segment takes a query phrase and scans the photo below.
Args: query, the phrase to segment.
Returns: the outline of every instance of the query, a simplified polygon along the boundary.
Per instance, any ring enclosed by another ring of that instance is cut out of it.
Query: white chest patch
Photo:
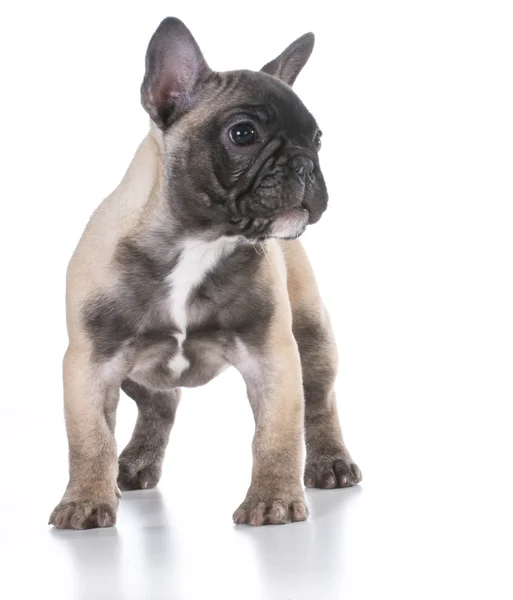
[[[183,245],[181,254],[178,263],[168,278],[170,289],[170,314],[180,333],[176,334],[179,350],[170,362],[169,367],[174,370],[179,375],[190,365],[187,359],[181,352],[186,336],[187,328],[187,304],[191,291],[200,285],[207,273],[213,269],[223,257],[232,251],[236,247],[237,237],[224,237],[212,242],[207,242],[195,240],[187,240]]]

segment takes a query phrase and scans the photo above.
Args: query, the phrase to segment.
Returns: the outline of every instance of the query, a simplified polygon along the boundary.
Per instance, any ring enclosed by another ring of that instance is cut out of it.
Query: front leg
[[[119,493],[116,482],[117,472],[117,457],[114,433],[115,414],[119,397],[119,381],[114,369],[104,365],[93,364],[86,349],[77,350],[69,348],[64,359],[64,386],[65,414],[69,445],[69,482],[63,497],[50,516],[49,523],[60,529],[86,529],[111,526],[115,524]]]
[[[361,471],[352,459],[344,443],[338,416],[334,385],[337,368],[337,353],[329,318],[323,307],[317,315],[296,312],[294,320],[294,332],[299,348],[302,366],[305,401],[305,435],[307,454],[304,480],[307,487],[327,488],[350,487],[359,483],[362,478]]]
[[[293,332],[298,344],[301,359],[305,401],[305,435],[307,454],[304,480],[307,487],[330,488],[353,486],[360,482],[362,477],[361,471],[352,459],[344,443],[338,417],[334,386],[337,370],[337,349],[328,314],[321,300],[312,269],[305,252],[299,240],[283,242],[282,247],[286,259],[288,278],[287,282],[293,317]]]
[[[233,515],[234,523],[251,525],[280,524],[306,520],[308,513],[302,481],[304,420],[304,405],[301,381],[301,365],[297,345],[291,331],[281,331],[276,328],[269,337],[266,350],[252,352],[242,343],[237,366],[245,380],[251,405],[255,416],[256,428],[253,443],[253,466],[251,484],[245,500]]]

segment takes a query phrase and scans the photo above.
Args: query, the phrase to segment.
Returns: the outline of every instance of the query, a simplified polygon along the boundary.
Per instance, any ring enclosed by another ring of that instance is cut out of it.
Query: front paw
[[[280,490],[274,492],[254,490],[250,489],[245,500],[233,515],[233,520],[235,524],[245,524],[253,526],[257,526],[271,524],[284,524],[292,522],[303,521],[307,519],[309,513],[304,494],[302,489],[292,492]]]
[[[117,508],[118,502],[118,498],[115,496],[104,501],[95,501],[87,499],[80,499],[67,501],[63,499],[52,512],[48,523],[59,529],[71,529],[80,530],[104,527],[111,527],[115,525]]]
[[[307,458],[305,470],[304,480],[306,487],[328,489],[350,487],[359,483],[362,479],[362,474],[358,466],[344,453],[325,454],[319,453]]]

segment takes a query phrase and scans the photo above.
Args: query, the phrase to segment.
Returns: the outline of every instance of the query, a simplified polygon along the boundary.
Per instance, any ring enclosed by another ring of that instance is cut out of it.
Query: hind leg
[[[163,461],[165,453],[180,397],[180,390],[176,389],[163,392],[152,391],[130,380],[125,380],[122,385],[122,390],[138,404],[138,417],[132,437],[130,441],[119,457],[118,487],[125,491],[130,490],[154,488],[160,479]]]

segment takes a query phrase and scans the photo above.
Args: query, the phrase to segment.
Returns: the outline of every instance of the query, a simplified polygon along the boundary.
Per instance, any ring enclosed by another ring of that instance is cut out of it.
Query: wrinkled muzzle
[[[328,199],[325,183],[316,158],[300,153],[282,155],[267,159],[247,190],[239,194],[229,216],[231,224],[247,237],[299,237],[308,224],[317,222],[326,208]]]

